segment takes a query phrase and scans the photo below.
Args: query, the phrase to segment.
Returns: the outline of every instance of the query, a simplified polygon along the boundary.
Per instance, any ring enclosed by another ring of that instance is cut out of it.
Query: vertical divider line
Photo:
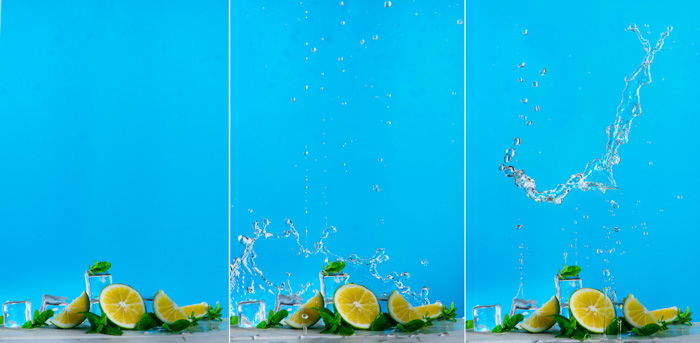
[[[464,20],[463,31],[463,268],[463,289],[464,301],[463,305],[464,313],[465,329],[463,333],[463,339],[464,343],[467,343],[466,334],[466,322],[468,310],[467,307],[467,254],[466,250],[467,236],[467,229],[466,225],[467,221],[467,200],[466,193],[467,189],[466,166],[466,152],[467,142],[466,125],[467,119],[466,106],[467,102],[466,95],[466,70],[467,65],[466,60],[466,55],[467,51],[466,44],[467,10],[466,11],[467,1],[463,0],[463,16]]]
[[[231,247],[231,0],[228,0],[228,11],[227,36],[228,40],[227,47],[227,83],[228,89],[227,94],[228,98],[227,107],[227,115],[228,137],[227,141],[228,159],[228,198],[227,202],[228,220],[227,226],[228,228],[228,257],[226,265],[227,273],[228,295],[227,293],[229,318],[228,331],[229,343],[231,340],[231,330],[230,321],[232,314],[231,284],[230,280]]]

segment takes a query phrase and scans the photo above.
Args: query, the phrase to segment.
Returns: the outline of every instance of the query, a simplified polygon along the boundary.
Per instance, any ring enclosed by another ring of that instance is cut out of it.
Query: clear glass
[[[502,324],[501,311],[501,305],[480,305],[473,308],[474,331],[479,332],[486,332],[491,331],[495,327]]]
[[[250,300],[237,303],[238,327],[243,328],[255,328],[258,324],[266,319],[266,304],[264,300]]]
[[[334,293],[339,287],[348,283],[350,275],[346,273],[332,273],[326,274],[323,270],[319,274],[320,289],[323,296],[326,304],[332,303]]]
[[[104,288],[108,285],[112,284],[112,275],[107,273],[103,274],[98,274],[92,275],[86,270],[85,275],[86,291],[92,302],[98,300],[99,295],[103,288]]]
[[[52,310],[56,314],[60,313],[69,303],[68,298],[63,296],[43,295],[42,297],[42,301],[40,309],[40,313],[46,310]]]
[[[4,326],[7,328],[19,328],[26,322],[32,320],[31,311],[31,301],[26,300],[24,301],[9,301],[4,303],[3,306]]]
[[[304,299],[297,295],[291,295],[278,294],[276,298],[275,309],[274,307],[275,312],[282,310],[287,310],[291,314],[295,312],[298,308],[304,304]]]
[[[555,280],[556,295],[559,301],[562,308],[568,308],[569,299],[573,292],[578,289],[582,288],[582,280],[580,277],[564,278],[560,278],[558,274],[556,274],[554,282]]]
[[[526,317],[531,314],[538,309],[538,304],[536,300],[530,299],[528,300],[524,299],[514,298],[512,302],[510,312],[510,316],[518,314],[522,314]]]

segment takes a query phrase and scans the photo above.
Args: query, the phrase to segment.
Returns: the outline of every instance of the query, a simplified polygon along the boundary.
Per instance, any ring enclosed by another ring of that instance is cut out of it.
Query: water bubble
[[[521,224],[517,224],[516,226],[516,230],[521,230],[523,227],[523,225]]]
[[[314,53],[317,52],[317,48],[316,47],[312,47],[311,49],[310,47],[310,52]]]
[[[539,84],[538,85],[538,81],[533,81],[532,83],[532,87],[537,88]]]
[[[608,277],[612,274],[611,273],[609,269],[605,269],[604,271],[603,269],[603,276]]]
[[[298,100],[294,97],[293,97],[289,100],[292,102],[296,102]]]
[[[364,45],[365,44],[365,40],[363,39],[360,40],[360,45]]]
[[[513,145],[515,146],[519,146],[521,143],[521,139],[518,137],[514,138],[514,140]]]
[[[338,5],[340,6],[344,6],[345,5],[344,1],[339,1]]]
[[[517,66],[518,68],[522,68],[526,66],[526,62],[522,61],[524,62],[519,63]]]
[[[379,36],[375,34],[376,35],[372,35],[371,38],[373,40],[378,40],[379,38]]]
[[[528,103],[529,101],[529,99],[527,98],[522,98],[520,101],[523,103]]]
[[[539,75],[541,76],[545,76],[547,74],[547,70],[546,68],[542,68],[540,71]]]
[[[455,22],[459,25],[462,25],[463,24],[463,20],[461,19],[459,19]]]
[[[253,209],[249,209],[247,210],[249,213],[253,213],[255,211]]]
[[[343,62],[344,60],[344,58],[342,57],[338,57],[338,59],[336,59],[340,62]]]
[[[683,195],[679,194],[676,196],[676,199],[681,200],[684,198]]]
[[[427,267],[429,265],[429,261],[426,259],[424,259],[420,261],[420,264],[423,266]]]
[[[309,317],[309,315],[305,312],[301,314],[302,319],[308,319]]]
[[[528,33],[529,33],[527,28],[526,28],[522,31],[522,35],[528,35]]]
[[[342,20],[338,23],[341,25],[346,25],[346,21],[344,20]]]
[[[518,80],[518,82],[522,83],[526,80],[522,77],[519,77]]]
[[[379,185],[375,184],[372,185],[372,190],[376,192],[381,192],[381,189]]]
[[[616,226],[617,227],[615,227],[612,229],[616,232],[620,232],[620,228]]]
[[[390,8],[392,6],[392,2],[390,1],[385,1],[384,3],[384,7],[386,8]]]

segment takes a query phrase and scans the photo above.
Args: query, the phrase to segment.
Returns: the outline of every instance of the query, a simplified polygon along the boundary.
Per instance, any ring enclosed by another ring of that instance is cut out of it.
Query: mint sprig
[[[148,312],[146,313],[145,313],[137,323],[135,329],[141,331],[146,331],[151,329],[160,325],[159,322],[158,318],[152,313]]]
[[[35,309],[33,319],[24,323],[21,327],[26,329],[43,327],[48,325],[46,322],[55,314],[51,309],[41,312]]]
[[[564,279],[576,277],[579,275],[582,269],[580,266],[574,265],[570,266],[564,265],[563,267],[558,273],[560,279]]]
[[[639,336],[649,336],[661,331],[663,331],[667,329],[667,327],[665,323],[655,324],[657,323],[652,323],[644,326],[640,328],[634,328],[633,327],[632,332]]]
[[[86,316],[91,327],[85,332],[89,334],[95,333],[99,333],[109,335],[122,335],[123,333],[122,329],[107,319],[105,312],[100,316],[90,312],[83,312]]]
[[[465,320],[465,329],[473,329],[474,327],[474,320],[470,319],[469,320]]]
[[[517,325],[524,319],[524,314],[516,314],[511,317],[508,313],[504,317],[502,324],[495,326],[492,332],[496,333],[509,332],[517,329]]]
[[[391,316],[387,313],[380,312],[370,325],[369,331],[384,331],[390,329],[396,325],[396,323]]]
[[[397,324],[397,329],[403,332],[413,332],[423,328],[431,325],[430,321],[428,321],[421,319],[414,319],[405,324],[400,324],[402,323]]]
[[[111,267],[112,266],[110,262],[104,261],[100,261],[102,262],[95,261],[93,265],[92,266],[88,265],[88,271],[89,275],[97,275],[107,273]]]
[[[450,306],[451,307],[443,307],[441,314],[435,319],[439,320],[452,321],[456,321],[457,311],[456,307],[454,306],[454,302],[452,302]]]
[[[674,322],[674,324],[687,325],[692,326],[692,312],[690,311],[690,307],[686,307],[686,310],[683,312],[679,311],[678,316],[678,317]]]
[[[345,268],[346,264],[344,261],[337,260],[339,261],[333,261],[324,266],[323,272],[327,275],[332,274],[339,273]]]
[[[317,310],[324,322],[325,328],[319,333],[326,334],[324,333],[336,334],[345,336],[349,336],[354,334],[354,328],[344,321],[338,312],[333,312],[324,307],[313,307],[313,309]]]
[[[222,311],[223,309],[218,302],[217,302],[215,306],[213,308],[210,304],[209,306],[206,313],[201,319],[204,320],[209,320],[222,321]]]
[[[195,324],[193,322],[187,319],[180,319],[170,324],[166,323],[163,323],[162,326],[166,331],[173,333],[182,331],[190,327]]]
[[[282,325],[282,320],[288,316],[289,312],[286,310],[281,310],[276,312],[271,309],[268,314],[267,320],[259,323],[256,327],[259,329],[265,329],[277,327]]]
[[[230,319],[230,324],[231,326],[238,325],[238,316],[231,316]]]
[[[560,328],[560,333],[555,337],[563,337],[576,339],[582,341],[586,339],[590,338],[590,333],[584,327],[580,326],[574,318],[567,318],[558,314],[553,316]]]
[[[615,335],[631,331],[632,327],[623,317],[617,317],[609,324],[605,331],[605,334],[610,335]]]

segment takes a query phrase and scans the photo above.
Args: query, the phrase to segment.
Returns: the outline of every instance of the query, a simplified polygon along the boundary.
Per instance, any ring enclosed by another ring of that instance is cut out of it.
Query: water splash
[[[646,53],[641,64],[631,74],[626,77],[621,101],[617,108],[615,121],[607,130],[608,140],[605,153],[601,157],[588,162],[583,171],[572,175],[565,183],[558,184],[555,188],[541,191],[537,189],[535,179],[526,174],[524,170],[518,169],[512,165],[501,164],[500,169],[506,177],[512,177],[517,187],[524,189],[527,196],[534,201],[561,204],[566,195],[573,189],[585,191],[597,189],[603,192],[609,189],[616,189],[617,185],[613,173],[613,167],[620,163],[619,149],[621,145],[627,143],[633,119],[642,114],[639,91],[643,86],[652,82],[650,67],[654,59],[655,54],[661,50],[665,40],[671,34],[672,26],[667,27],[653,46],[642,34],[637,26],[632,24],[625,30],[634,32],[642,45]]]

